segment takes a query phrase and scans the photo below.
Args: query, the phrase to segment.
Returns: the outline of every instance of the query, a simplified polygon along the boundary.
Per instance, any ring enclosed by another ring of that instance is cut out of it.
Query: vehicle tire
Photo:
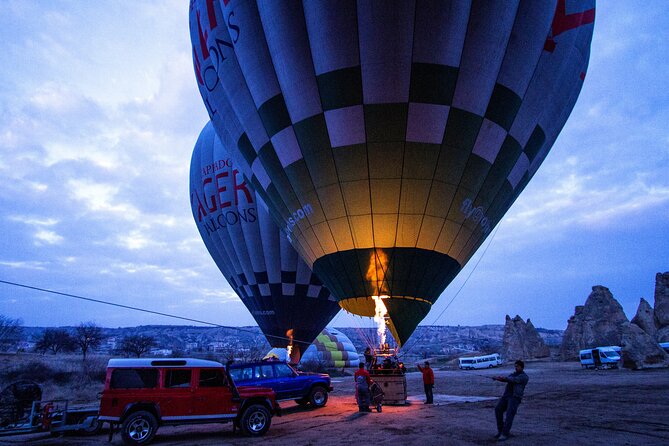
[[[305,406],[309,404],[309,400],[307,398],[303,398],[301,399],[296,399],[295,402],[299,405],[301,406]]]
[[[84,429],[83,428],[78,431],[81,435],[88,436],[96,435],[100,433],[101,433],[103,424],[100,420],[96,417],[94,421],[92,423],[88,428]],[[82,422],[84,421],[83,419]]]
[[[123,422],[121,431],[123,442],[128,445],[136,445],[147,444],[152,440],[156,433],[158,426],[156,418],[152,413],[145,411],[137,411],[128,416]]]
[[[315,386],[311,391],[308,399],[310,404],[315,408],[319,408],[325,406],[327,402],[328,398],[328,391],[324,387],[320,386]]]
[[[253,404],[244,410],[239,424],[241,430],[244,435],[255,437],[263,436],[268,430],[271,424],[271,415],[268,409],[264,405],[258,404]]]

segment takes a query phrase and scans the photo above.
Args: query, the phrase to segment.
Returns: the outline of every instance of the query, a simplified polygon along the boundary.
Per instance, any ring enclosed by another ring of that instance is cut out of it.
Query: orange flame
[[[369,296],[374,300],[375,306],[375,311],[374,320],[377,324],[377,333],[382,347],[386,343],[386,320],[388,316],[387,308],[381,299],[389,298],[387,283],[385,279],[388,266],[388,256],[382,249],[376,249],[370,256],[369,266],[366,275],[366,279],[373,285],[373,295]]]
[[[370,259],[367,273],[366,274],[366,279],[372,283],[374,287],[373,295],[379,296],[380,295],[387,295],[388,291],[387,284],[385,280],[385,277],[388,266],[388,258],[386,253],[382,249],[378,249],[370,254]]]
[[[292,328],[287,330],[286,335],[289,339],[289,343],[286,349],[288,357],[290,357],[292,353],[293,345],[293,330]]]

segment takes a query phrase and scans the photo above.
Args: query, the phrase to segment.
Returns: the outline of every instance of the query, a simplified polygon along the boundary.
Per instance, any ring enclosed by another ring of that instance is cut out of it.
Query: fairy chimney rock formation
[[[658,328],[669,326],[669,272],[657,273],[656,277],[654,310],[655,322]]]
[[[517,314],[513,319],[506,315],[505,327],[504,331],[502,353],[503,358],[508,361],[519,359],[526,359],[546,357],[550,355],[549,349],[530,320],[525,321]]]
[[[621,344],[622,350],[621,354],[622,358],[623,367],[636,370],[646,368],[665,367],[669,365],[669,357],[666,352],[662,349],[651,335],[634,323],[626,323],[623,328],[623,335]]]
[[[645,332],[652,337],[655,337],[657,330],[654,314],[654,310],[647,301],[643,298],[641,298],[636,314],[631,322],[635,324],[639,327]]]
[[[576,306],[574,315],[569,319],[567,328],[564,333],[563,340],[560,350],[560,355],[563,360],[572,360],[577,359],[580,350],[589,347],[612,345],[621,345],[624,325],[629,322],[621,306],[615,299],[609,289],[600,285],[592,286],[592,291],[583,306]]]

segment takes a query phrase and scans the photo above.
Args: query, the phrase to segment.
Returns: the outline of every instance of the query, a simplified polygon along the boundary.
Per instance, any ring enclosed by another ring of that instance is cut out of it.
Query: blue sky
[[[179,0],[154,2],[104,1],[100,2],[0,0],[0,279],[228,325],[251,325],[255,323],[218,271],[203,245],[191,216],[188,193],[188,175],[191,151],[200,131],[208,119],[197,90],[192,68],[188,30],[188,2]],[[655,273],[669,271],[669,65],[666,48],[669,37],[669,1],[599,1],[590,64],[584,88],[576,107],[546,161],[493,234],[439,300],[423,323],[472,325],[504,323],[505,313],[531,319],[536,326],[563,329],[575,306],[583,303],[595,284],[609,287],[631,319],[642,296],[653,303]],[[70,325],[89,320],[105,326],[179,323],[173,320],[31,291],[0,284],[0,314],[22,319],[26,325]],[[339,314],[335,326],[374,326],[370,320]]]

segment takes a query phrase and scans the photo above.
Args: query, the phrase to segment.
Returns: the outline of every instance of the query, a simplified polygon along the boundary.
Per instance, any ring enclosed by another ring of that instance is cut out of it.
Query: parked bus
[[[603,368],[618,368],[621,359],[620,352],[622,347],[616,346],[603,346],[590,349],[580,350],[579,355],[580,361],[583,368],[592,368],[596,369]]]
[[[496,353],[490,355],[471,357],[467,357],[459,358],[459,368],[465,370],[469,369],[470,370],[475,369],[490,368],[498,366],[502,364],[502,359],[500,355]]]

